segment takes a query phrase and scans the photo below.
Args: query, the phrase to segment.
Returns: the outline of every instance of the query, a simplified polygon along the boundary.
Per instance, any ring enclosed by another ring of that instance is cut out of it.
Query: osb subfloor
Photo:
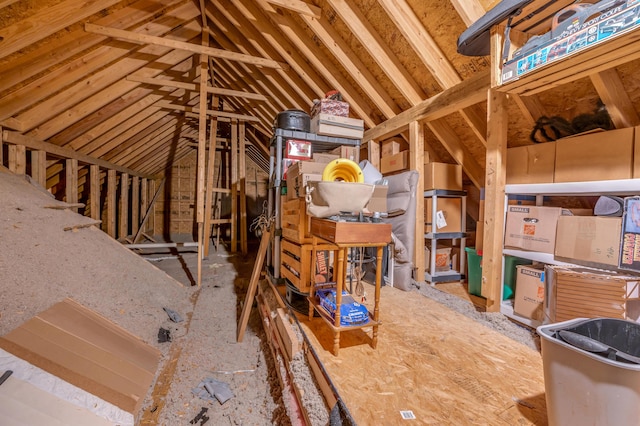
[[[390,287],[382,287],[380,308],[382,324],[379,329],[377,350],[370,347],[370,329],[342,332],[339,356],[332,355],[333,336],[329,328],[321,319],[316,317],[311,321],[304,315],[298,315],[301,325],[319,356],[340,395],[357,424],[396,425],[403,420],[403,412],[410,411],[419,424],[448,425],[547,425],[542,362],[540,353],[476,322],[416,292],[407,293]],[[446,286],[451,292],[458,291],[462,297],[473,297],[459,291],[465,288],[458,283]],[[373,286],[367,286],[367,293],[373,296]]]

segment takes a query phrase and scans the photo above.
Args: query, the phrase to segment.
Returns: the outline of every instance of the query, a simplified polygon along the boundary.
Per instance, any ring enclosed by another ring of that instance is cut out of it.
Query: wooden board
[[[6,426],[33,425],[64,426],[106,426],[113,425],[113,423],[93,413],[86,409],[75,405],[20,379],[10,376],[0,387],[0,415],[1,423]]]
[[[18,357],[46,371],[131,413],[137,413],[156,373],[160,352],[110,321],[70,299],[66,299],[26,322],[16,329],[0,338],[0,347]]]
[[[330,329],[317,317],[310,322],[306,316],[299,315],[299,321],[356,424],[400,424],[402,420],[401,411],[410,410],[415,416],[418,424],[443,424],[540,425],[547,424],[542,361],[540,353],[451,310],[436,302],[416,293],[408,293],[386,286],[382,288],[380,313],[381,325],[376,351],[366,344],[365,329],[341,333],[339,358],[331,353],[333,341]],[[373,287],[366,285],[367,293],[372,295]]]
[[[373,244],[378,243],[387,243],[391,242],[391,224],[375,223],[349,222],[340,222],[312,217],[311,220],[311,233],[318,237],[336,244],[364,243],[364,242]]]

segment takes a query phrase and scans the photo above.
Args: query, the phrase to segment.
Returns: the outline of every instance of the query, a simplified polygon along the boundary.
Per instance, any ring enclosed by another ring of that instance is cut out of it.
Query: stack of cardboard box
[[[320,135],[353,139],[362,139],[364,131],[364,121],[360,119],[349,118],[349,103],[331,99],[323,99],[314,103],[311,109],[311,115],[310,132]]]
[[[424,218],[425,222],[425,232],[452,233],[462,232],[462,202],[460,198],[438,197],[436,205],[436,221],[433,217],[433,200],[428,196],[425,200]],[[429,162],[424,165],[424,187],[425,191],[437,189],[441,190],[462,191],[462,169],[460,165],[443,163]],[[451,244],[443,243],[436,249],[436,272],[444,272],[453,269],[457,269],[460,254],[460,248]],[[425,245],[425,268],[430,269],[430,246]]]

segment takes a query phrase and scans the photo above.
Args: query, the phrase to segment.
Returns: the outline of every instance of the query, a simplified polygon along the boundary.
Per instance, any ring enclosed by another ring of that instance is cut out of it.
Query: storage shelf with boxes
[[[584,316],[608,316],[638,320],[637,292],[638,278],[633,271],[624,270],[620,264],[624,225],[624,218],[619,215],[609,216],[596,216],[594,212],[587,216],[571,214],[570,210],[545,206],[514,206],[507,203],[503,254],[528,259],[545,268],[535,284],[531,277],[536,274],[519,274],[516,281],[515,300],[502,300],[501,312],[512,319],[532,327],[537,327],[542,324]],[[599,198],[609,195],[620,197],[640,194],[640,179],[633,178],[632,160],[625,158],[626,166],[612,174],[610,169],[601,174],[597,171],[587,174],[581,172],[582,165],[572,164],[576,179],[584,179],[590,176],[600,179],[595,181],[570,181],[546,182],[507,184],[505,190],[507,198],[515,194],[533,196],[540,202],[545,197],[563,196]],[[551,180],[555,180],[555,176],[568,176],[566,170],[558,172],[556,167],[551,175]],[[629,132],[614,132],[631,140]],[[595,157],[590,162],[589,167],[601,160]],[[564,167],[565,161],[555,162],[556,166]],[[527,271],[528,266],[518,267],[519,271]],[[543,297],[531,297],[539,294],[543,288]],[[627,146],[625,150],[633,151],[632,146]]]
[[[466,192],[462,190],[462,170],[460,165],[430,162],[424,165],[425,210],[424,214],[425,226],[425,282],[433,283],[459,281],[465,278],[465,266],[466,216]]]

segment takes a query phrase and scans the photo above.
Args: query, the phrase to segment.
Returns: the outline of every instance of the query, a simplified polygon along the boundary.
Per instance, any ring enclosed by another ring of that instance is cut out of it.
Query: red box
[[[307,141],[292,139],[288,139],[287,141],[286,158],[290,159],[305,160],[310,160],[312,157],[312,146],[311,142]]]

